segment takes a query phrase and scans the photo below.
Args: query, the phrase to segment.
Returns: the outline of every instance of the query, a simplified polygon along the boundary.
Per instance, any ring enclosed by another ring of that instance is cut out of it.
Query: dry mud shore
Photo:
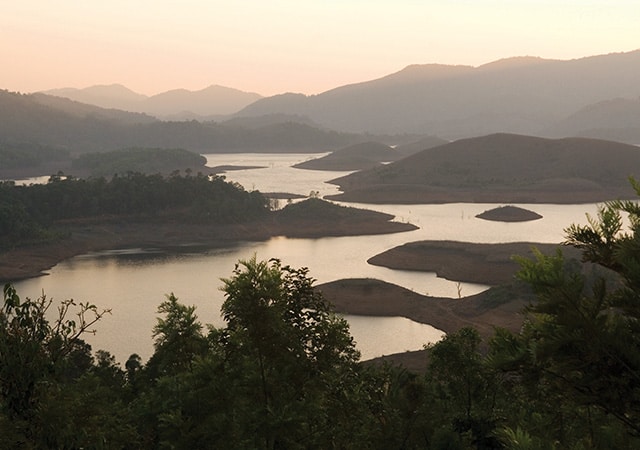
[[[545,244],[525,242],[494,244],[483,244],[449,241],[418,241],[404,244],[369,258],[368,263],[393,269],[434,272],[440,277],[455,281],[483,284],[495,286],[511,282],[520,265],[514,260],[514,256],[532,257],[534,248],[545,254],[553,254],[560,244]],[[578,251],[570,247],[562,247],[563,253],[570,257],[579,257]]]
[[[523,320],[522,310],[532,298],[527,289],[518,283],[497,287],[473,296],[456,299],[425,296],[396,285],[373,279],[346,279],[323,284],[316,287],[334,306],[337,312],[346,314],[376,316],[399,316],[432,326],[447,333],[454,332],[465,326],[471,326],[477,329],[485,341],[491,336],[495,327],[505,328],[515,332],[522,326]],[[425,370],[427,362],[425,351],[414,351],[390,355],[374,360],[376,362],[386,361],[404,366],[408,369],[420,372]]]
[[[227,225],[195,224],[187,224],[178,221],[161,223],[108,221],[96,221],[69,223],[60,228],[67,237],[51,243],[21,247],[0,251],[0,283],[9,282],[41,275],[47,270],[63,260],[92,251],[132,248],[178,248],[188,245],[213,248],[228,245],[242,241],[261,241],[276,236],[307,238],[334,236],[372,235],[409,231],[415,229],[414,225],[390,221],[393,216],[366,210],[353,210],[343,218],[310,216],[305,218],[291,218],[283,219],[273,215],[253,222]]]
[[[498,244],[477,244],[449,241],[417,241],[397,247],[370,258],[369,263],[395,269],[435,272],[438,276],[454,281],[478,283],[495,286],[486,291],[472,296],[456,298],[429,297],[383,281],[371,279],[358,279],[340,280],[318,286],[328,300],[332,302],[339,313],[378,316],[399,316],[432,326],[447,333],[454,332],[465,326],[471,326],[477,329],[486,343],[497,327],[517,332],[523,324],[523,309],[534,299],[528,287],[515,278],[520,266],[514,259],[515,255],[530,258],[534,247],[544,254],[552,254],[559,248],[559,244],[512,243]],[[375,360],[400,364],[413,371],[425,371],[427,361],[424,350],[391,355]],[[580,252],[570,247],[561,247],[565,258],[580,258]]]

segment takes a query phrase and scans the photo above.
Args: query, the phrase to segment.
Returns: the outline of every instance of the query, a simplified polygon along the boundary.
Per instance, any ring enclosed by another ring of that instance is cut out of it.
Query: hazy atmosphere
[[[97,84],[119,83],[147,96],[178,87],[193,90],[217,84],[267,96],[285,92],[315,94],[343,85],[381,77],[409,65],[430,63],[479,65],[510,56],[529,55],[552,59],[570,59],[593,55],[634,50],[639,47],[640,8],[637,1],[535,1],[531,0],[433,1],[334,0],[321,2],[285,0],[263,1],[151,0],[98,2],[25,0],[20,2],[2,0],[0,19],[0,56],[3,66],[0,76],[0,86],[11,91],[29,92],[64,87],[81,88]]]
[[[0,286],[0,449],[179,449],[640,450],[640,19],[640,0],[440,0],[111,0],[0,0]]]

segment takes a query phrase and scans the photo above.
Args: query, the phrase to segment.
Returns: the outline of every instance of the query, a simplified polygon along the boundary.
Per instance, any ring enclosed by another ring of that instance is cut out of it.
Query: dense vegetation
[[[28,167],[36,167],[46,162],[63,160],[69,158],[69,152],[63,149],[46,146],[34,143],[10,143],[0,141],[0,167],[6,169],[10,169]]]
[[[175,173],[169,176],[129,173],[109,179],[103,178],[75,179],[59,175],[51,177],[47,184],[23,186],[17,186],[10,182],[0,183],[0,247],[14,246],[50,237],[47,231],[56,222],[94,219],[125,218],[129,220],[149,221],[174,220],[198,222],[227,223],[250,220],[263,215],[268,211],[268,201],[258,192],[247,192],[238,184],[225,181],[224,177],[210,177],[200,173],[196,175]]]
[[[474,328],[464,328],[429,347],[427,373],[419,374],[393,367],[360,363],[345,321],[333,314],[305,269],[284,268],[278,261],[240,261],[230,278],[223,280],[225,328],[206,327],[198,321],[194,307],[184,306],[172,293],[158,306],[159,318],[153,330],[155,352],[146,364],[134,353],[122,368],[105,350],[94,355],[81,338],[104,313],[92,305],[64,301],[55,320],[47,312],[52,303],[45,298],[23,301],[9,284],[4,289],[4,305],[0,313],[0,448],[190,448],[274,449],[279,448],[404,449],[631,449],[640,447],[640,203],[608,202],[588,226],[569,226],[566,242],[580,250],[590,269],[564,259],[561,253],[522,260],[519,277],[530,285],[538,299],[526,310],[527,320],[519,334],[497,329],[491,341],[483,343]],[[623,231],[623,217],[628,215],[630,231]],[[77,307],[77,319],[69,318]]]
[[[129,172],[137,172],[150,174],[159,173],[170,173],[177,169],[188,169],[192,170],[205,169],[206,158],[199,154],[182,149],[144,148],[130,148],[116,151],[84,154],[73,160],[71,168],[89,171],[92,176],[104,176],[109,177],[115,174],[125,174]]]

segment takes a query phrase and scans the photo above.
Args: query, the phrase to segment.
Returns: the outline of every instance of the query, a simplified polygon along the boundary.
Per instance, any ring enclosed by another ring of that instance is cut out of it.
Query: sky
[[[339,86],[378,78],[396,72],[409,65],[433,63],[477,66],[510,56],[536,56],[553,59],[570,59],[640,49],[640,0],[421,0],[16,0],[0,0],[0,89],[25,93],[64,87],[82,88],[98,84],[122,84],[139,93],[150,95],[178,88],[197,90],[216,84],[268,96],[288,92],[317,94]]]

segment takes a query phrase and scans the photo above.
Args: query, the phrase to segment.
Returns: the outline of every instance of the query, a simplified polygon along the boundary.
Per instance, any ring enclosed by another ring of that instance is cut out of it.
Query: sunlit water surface
[[[151,332],[156,322],[158,304],[170,293],[174,293],[183,303],[196,306],[200,322],[223,327],[219,312],[223,299],[220,279],[230,277],[238,259],[248,259],[255,255],[260,259],[279,258],[286,265],[309,268],[311,276],[321,283],[346,278],[375,278],[399,285],[423,294],[446,297],[468,296],[483,291],[487,286],[468,283],[457,284],[437,277],[431,273],[392,270],[367,264],[367,259],[381,252],[407,242],[422,240],[450,240],[492,243],[525,241],[551,243],[563,241],[565,227],[572,223],[585,223],[585,212],[596,214],[597,205],[516,205],[540,213],[544,219],[521,223],[492,222],[479,219],[474,216],[499,205],[454,203],[441,205],[350,205],[391,213],[399,221],[413,223],[421,228],[415,231],[385,235],[310,239],[292,239],[277,237],[265,242],[244,242],[227,248],[167,253],[158,249],[127,249],[83,255],[62,262],[51,269],[49,275],[16,283],[19,294],[33,298],[43,293],[58,300],[70,298],[112,309],[112,313],[97,325],[97,333],[87,339],[95,349],[107,349],[122,363],[135,351],[145,360],[153,353]],[[225,176],[251,190],[266,192],[285,192],[306,195],[313,191],[321,196],[338,193],[337,187],[325,181],[350,173],[294,169],[290,165],[322,155],[296,154],[207,154],[208,165],[263,166],[259,169],[228,171]],[[419,349],[426,343],[437,341],[443,334],[438,329],[399,317],[379,317],[347,316],[353,336],[364,359],[387,354]]]

